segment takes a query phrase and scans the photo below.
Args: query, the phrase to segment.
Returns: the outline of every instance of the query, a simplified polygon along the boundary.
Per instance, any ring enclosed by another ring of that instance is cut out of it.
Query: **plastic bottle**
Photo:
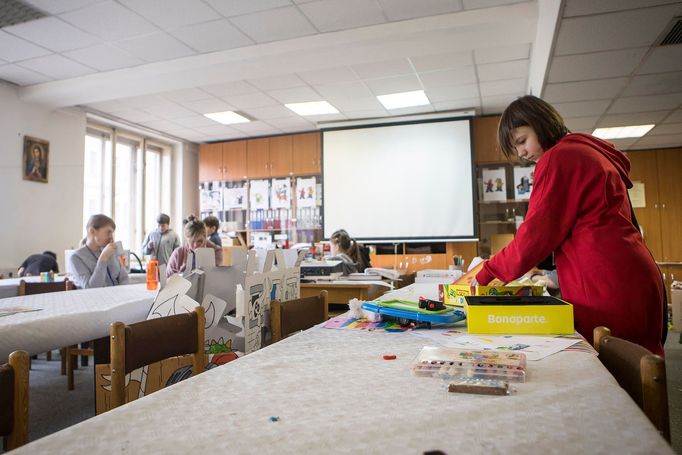
[[[150,290],[156,290],[158,287],[158,261],[155,259],[151,259],[147,265],[146,277],[147,289]]]

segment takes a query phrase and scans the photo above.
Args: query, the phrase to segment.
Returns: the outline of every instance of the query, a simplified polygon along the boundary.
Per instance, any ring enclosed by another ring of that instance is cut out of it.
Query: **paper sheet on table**
[[[43,309],[39,308],[19,307],[10,307],[6,308],[0,308],[0,317],[13,315],[14,314],[28,312],[40,311]]]
[[[491,350],[512,350],[525,353],[528,360],[539,360],[553,354],[561,351],[581,341],[581,338],[554,337],[525,335],[472,335],[449,328],[442,329],[420,330],[410,331],[412,335],[423,337],[447,347],[466,349]]]

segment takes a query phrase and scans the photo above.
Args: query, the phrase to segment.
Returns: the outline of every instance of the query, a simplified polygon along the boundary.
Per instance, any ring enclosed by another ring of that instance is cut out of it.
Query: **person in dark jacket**
[[[29,256],[21,265],[18,270],[17,274],[19,277],[32,276],[38,276],[43,272],[50,272],[59,273],[59,271],[56,254],[51,251],[45,251],[41,254],[34,254]]]

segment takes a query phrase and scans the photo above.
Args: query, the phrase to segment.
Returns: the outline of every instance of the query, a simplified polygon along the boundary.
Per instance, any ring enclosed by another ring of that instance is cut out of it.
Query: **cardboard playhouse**
[[[175,275],[169,278],[164,286],[158,293],[150,309],[147,319],[191,312],[201,303],[206,315],[205,334],[206,369],[214,368],[259,349],[269,343],[271,337],[270,322],[270,303],[273,299],[290,300],[300,297],[300,265],[304,252],[278,250],[258,251],[234,250],[231,266],[214,266],[210,255],[208,261],[199,260],[199,268],[183,276]],[[187,378],[192,374],[191,356],[181,356],[154,363],[134,371],[126,376],[126,401],[131,401]],[[96,414],[110,410],[110,364],[97,364],[96,369]]]

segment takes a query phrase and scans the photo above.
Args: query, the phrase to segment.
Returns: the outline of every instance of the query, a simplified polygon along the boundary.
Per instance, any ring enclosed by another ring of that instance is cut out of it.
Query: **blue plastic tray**
[[[438,323],[453,323],[461,321],[466,318],[465,314],[462,310],[448,309],[433,312],[418,308],[418,303],[404,300],[388,300],[384,301],[372,301],[363,303],[362,308],[366,310],[388,316],[421,322]]]

